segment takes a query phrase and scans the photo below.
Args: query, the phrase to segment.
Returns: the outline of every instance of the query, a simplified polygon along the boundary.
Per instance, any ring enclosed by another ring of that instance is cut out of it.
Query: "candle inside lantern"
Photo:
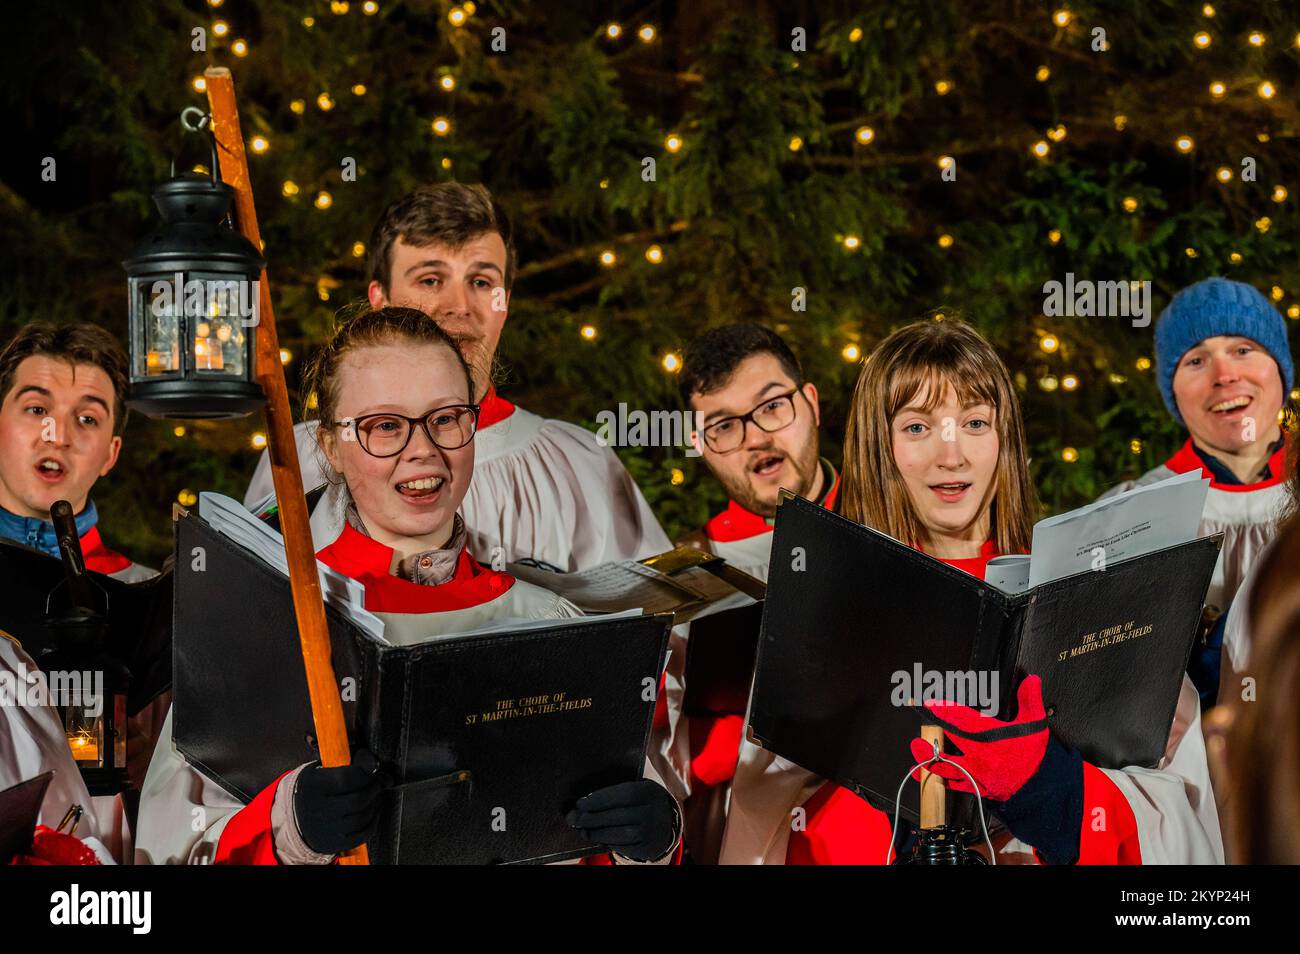
[[[224,358],[221,346],[204,338],[196,338],[195,345],[195,366],[197,370],[220,371],[224,369]]]
[[[86,729],[68,734],[68,743],[75,762],[92,762],[97,763],[99,759],[99,748],[98,741]]]

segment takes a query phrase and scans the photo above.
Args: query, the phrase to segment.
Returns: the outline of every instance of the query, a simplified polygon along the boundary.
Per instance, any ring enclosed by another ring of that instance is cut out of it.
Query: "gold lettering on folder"
[[[593,704],[593,697],[571,698],[564,692],[553,692],[506,699],[495,700],[489,709],[478,712],[468,713],[465,718],[465,725],[472,725],[514,719],[556,714],[591,708]]]
[[[1082,634],[1079,644],[1058,653],[1058,661],[1064,661],[1087,653],[1149,635],[1153,630],[1153,624],[1149,623],[1141,626],[1136,626],[1134,619],[1121,624],[1117,624],[1094,631]]]

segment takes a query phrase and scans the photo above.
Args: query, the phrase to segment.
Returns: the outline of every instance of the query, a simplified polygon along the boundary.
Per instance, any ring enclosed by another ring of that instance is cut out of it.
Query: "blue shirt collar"
[[[19,516],[0,506],[0,537],[25,545],[57,558],[59,554],[56,535],[51,521]],[[86,507],[81,513],[75,516],[76,527],[79,537],[83,536],[97,524],[97,510],[93,501],[88,501]]]

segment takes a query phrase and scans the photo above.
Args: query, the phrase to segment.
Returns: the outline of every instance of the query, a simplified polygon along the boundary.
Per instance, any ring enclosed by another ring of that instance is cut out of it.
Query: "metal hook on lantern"
[[[189,106],[182,110],[180,117],[182,128],[189,132],[197,133],[208,141],[211,153],[211,160],[209,168],[211,180],[214,184],[221,182],[216,141],[211,129],[211,115],[197,107]],[[174,156],[171,161],[170,177],[174,178],[176,174],[176,160]]]

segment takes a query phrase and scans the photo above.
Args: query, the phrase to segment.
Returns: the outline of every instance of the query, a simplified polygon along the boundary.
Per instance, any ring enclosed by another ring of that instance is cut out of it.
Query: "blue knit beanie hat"
[[[1183,424],[1173,392],[1173,378],[1181,358],[1199,342],[1214,336],[1239,336],[1251,339],[1267,350],[1277,363],[1284,388],[1284,396],[1293,386],[1294,368],[1284,319],[1263,294],[1251,285],[1214,276],[1189,286],[1176,293],[1158,318],[1155,334],[1156,363],[1159,386],[1167,408],[1174,419]]]

